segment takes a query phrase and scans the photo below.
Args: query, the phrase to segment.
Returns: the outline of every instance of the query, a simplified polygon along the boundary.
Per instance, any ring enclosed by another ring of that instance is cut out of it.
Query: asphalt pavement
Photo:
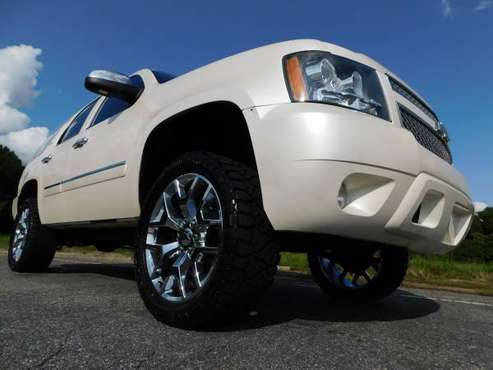
[[[369,305],[354,305],[331,302],[308,277],[280,273],[267,299],[248,320],[230,326],[207,331],[188,331],[169,327],[158,322],[147,312],[138,294],[131,264],[63,257],[56,260],[48,274],[16,274],[7,269],[6,256],[3,252],[0,256],[0,369],[34,368],[164,368],[195,368],[212,369],[235,368],[261,368],[304,369],[319,368],[354,369],[493,369],[493,298],[436,291],[402,289],[383,301]]]

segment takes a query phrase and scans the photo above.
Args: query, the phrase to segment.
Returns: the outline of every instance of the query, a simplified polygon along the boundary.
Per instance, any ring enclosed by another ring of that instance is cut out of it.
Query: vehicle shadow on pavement
[[[105,276],[129,280],[135,280],[133,265],[128,263],[109,264],[105,263],[60,263],[55,266],[50,268],[48,272],[50,273],[73,274],[84,274],[84,273],[105,275]]]
[[[436,312],[440,309],[440,303],[412,293],[402,289],[397,290],[394,294],[387,298],[377,302],[368,304],[331,301],[308,276],[302,278],[291,275],[279,275],[270,294],[259,308],[256,316],[252,318],[251,322],[255,327],[267,326],[297,319],[309,322],[369,322],[373,321],[386,322],[413,319],[429,315]]]
[[[254,329],[276,325],[296,320],[298,324],[314,322],[387,322],[419,318],[437,312],[440,308],[440,304],[433,300],[417,295],[405,290],[399,290],[391,296],[378,302],[369,304],[336,302],[329,299],[307,275],[280,272],[277,274],[275,282],[269,294],[259,307],[256,312],[252,312],[249,318],[219,327],[205,328],[200,331],[215,331],[224,332]],[[124,263],[80,263],[61,263],[50,269],[50,273],[71,274],[98,274],[118,279],[134,280],[134,270],[132,264]]]

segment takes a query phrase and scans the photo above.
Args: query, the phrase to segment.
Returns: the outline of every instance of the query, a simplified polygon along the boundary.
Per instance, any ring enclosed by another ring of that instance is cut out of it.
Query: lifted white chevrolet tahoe
[[[362,301],[382,298],[396,290],[407,272],[408,250],[425,253],[444,253],[456,247],[465,236],[472,220],[473,208],[463,176],[453,167],[446,130],[425,100],[383,66],[368,57],[331,44],[313,40],[297,40],[265,46],[230,57],[177,77],[146,69],[129,76],[102,70],[91,72],[84,82],[87,89],[102,95],[75,114],[51,138],[24,170],[12,211],[16,220],[9,251],[9,264],[13,271],[26,272],[46,270],[60,245],[94,245],[102,251],[135,244],[136,279],[145,304],[157,319],[177,326],[197,326],[250,309],[271,285],[281,250],[307,251],[314,280],[332,297]]]

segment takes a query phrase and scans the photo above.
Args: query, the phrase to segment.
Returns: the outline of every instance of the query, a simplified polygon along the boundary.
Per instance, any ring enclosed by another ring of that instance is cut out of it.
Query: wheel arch
[[[31,198],[35,198],[38,203],[38,210],[40,206],[38,196],[38,183],[36,179],[30,179],[24,183],[20,189],[16,198],[14,198],[11,211],[13,219],[15,219],[20,208],[22,204],[26,199]]]
[[[19,208],[23,201],[29,198],[38,198],[38,183],[36,179],[31,179],[24,183],[24,184],[18,196],[18,206]]]
[[[200,150],[213,152],[241,162],[256,170],[256,162],[253,145],[247,122],[242,110],[236,103],[225,100],[216,100],[191,107],[175,114],[156,125],[146,139],[142,153],[139,175],[139,200],[142,205],[146,195],[164,167],[172,162],[172,160],[187,152]],[[176,139],[185,137],[185,141]]]

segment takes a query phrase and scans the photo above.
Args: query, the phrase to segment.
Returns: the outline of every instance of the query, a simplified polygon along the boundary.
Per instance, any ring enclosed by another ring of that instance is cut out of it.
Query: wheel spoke
[[[200,274],[197,261],[196,259],[193,263],[193,277],[196,284],[198,288],[202,287],[202,282],[200,278]]]
[[[165,278],[161,287],[160,294],[160,295],[172,293],[176,278],[174,275],[170,275]]]
[[[188,191],[187,199],[186,202],[186,206],[189,219],[196,219],[197,215],[198,207],[197,209],[196,199],[199,188],[200,177],[196,176],[193,181]]]
[[[160,279],[162,277],[161,275],[162,271],[160,267],[156,266],[155,267],[152,272],[150,277],[151,277],[152,280]]]
[[[186,194],[184,186],[180,181],[179,179],[175,179],[174,182],[174,189],[176,193],[180,199],[184,199],[186,198]]]
[[[188,272],[192,264],[192,261],[188,252],[184,252],[178,256],[177,260],[174,262],[173,267],[176,276],[177,276],[181,294],[183,298],[187,297],[186,283],[187,277]]]
[[[181,217],[181,219],[175,214],[174,207],[172,203],[172,194],[165,192],[163,195],[164,201],[164,205],[166,216],[166,218],[163,224],[163,226],[168,227],[177,231],[181,228],[184,223],[184,221]]]
[[[339,276],[338,279],[340,284],[345,287],[346,286],[345,282],[345,278],[347,274],[347,270],[346,272],[345,268]]]
[[[202,210],[202,208],[204,205],[207,198],[207,197],[211,191],[213,186],[209,185],[204,192],[204,193],[200,201],[199,209]]]
[[[358,280],[360,276],[360,274],[359,273],[355,273],[352,279],[352,284],[357,286],[358,284]]]
[[[162,194],[157,200],[149,221],[145,246],[149,277],[158,293],[166,300],[177,302],[187,300],[206,284],[213,268],[216,264],[223,238],[223,225],[222,212],[220,200],[212,184],[204,176],[194,173],[186,173],[169,182]]]
[[[153,274],[156,268],[155,258],[154,253],[155,255],[155,250],[149,250],[149,249],[145,251],[146,263],[149,276],[153,276]]]
[[[157,242],[157,238],[158,228],[155,226],[148,228],[146,239],[146,245],[149,247],[160,247],[159,243],[158,245]]]
[[[180,246],[178,241],[174,241],[176,242],[173,242],[162,245],[161,249],[162,255],[167,257],[168,256],[172,255]]]
[[[202,186],[199,184],[205,182],[198,176],[195,176],[192,181],[192,183],[189,188],[185,203],[185,204],[181,205],[182,213],[184,217],[188,219],[188,221],[197,221],[198,212],[200,208],[200,202],[198,206],[198,198],[200,198],[201,188]]]

